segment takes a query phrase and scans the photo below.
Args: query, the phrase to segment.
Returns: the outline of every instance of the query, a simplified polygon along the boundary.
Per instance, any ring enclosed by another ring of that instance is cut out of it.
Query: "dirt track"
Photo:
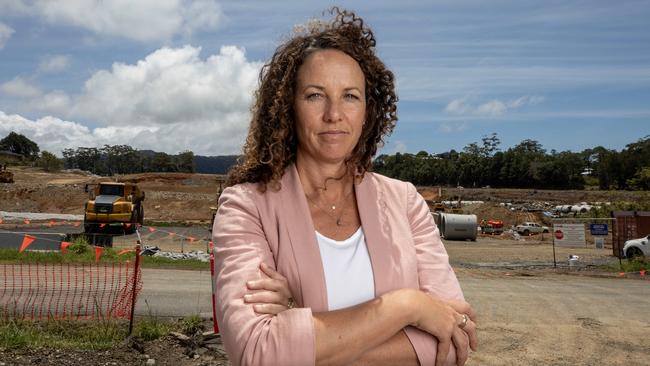
[[[548,274],[537,277],[515,277],[491,272],[461,271],[459,277],[467,298],[480,315],[480,350],[472,356],[469,365],[648,365],[650,358],[648,335],[650,331],[650,309],[647,304],[650,293],[650,281],[644,280],[612,279]]]

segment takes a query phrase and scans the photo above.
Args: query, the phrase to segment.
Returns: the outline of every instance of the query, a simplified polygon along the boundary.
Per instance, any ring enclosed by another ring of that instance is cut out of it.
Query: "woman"
[[[262,71],[251,124],[242,159],[229,175],[229,187],[222,192],[213,231],[216,253],[217,312],[225,346],[232,364],[304,365],[315,364],[465,364],[469,345],[476,350],[475,318],[461,291],[427,206],[411,184],[367,172],[379,144],[395,125],[396,111],[393,75],[374,54],[374,35],[353,12],[335,10],[335,19],[329,24],[315,23],[280,47]]]

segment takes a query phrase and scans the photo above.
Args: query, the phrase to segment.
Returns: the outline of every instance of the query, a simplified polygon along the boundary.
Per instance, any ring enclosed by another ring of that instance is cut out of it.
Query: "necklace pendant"
[[[331,207],[332,210],[335,210],[336,208],[335,204],[334,206],[333,204]]]

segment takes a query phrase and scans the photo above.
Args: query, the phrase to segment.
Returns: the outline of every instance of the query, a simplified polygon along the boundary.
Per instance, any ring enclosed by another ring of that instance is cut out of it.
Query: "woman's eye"
[[[347,93],[349,94],[345,94],[344,98],[348,100],[358,100],[359,98],[355,94]]]
[[[312,94],[308,94],[306,98],[308,100],[316,100],[321,98],[322,96],[322,94],[318,93],[310,93]]]

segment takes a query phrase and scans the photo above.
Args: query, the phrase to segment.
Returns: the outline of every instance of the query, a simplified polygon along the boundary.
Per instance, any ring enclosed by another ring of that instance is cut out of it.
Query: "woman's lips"
[[[340,134],[346,134],[348,133],[344,130],[327,130],[329,131],[324,131],[318,134],[325,135],[326,135],[335,134],[333,135]]]
[[[335,130],[331,131],[327,131],[319,133],[319,137],[320,135],[325,141],[332,142],[340,140],[342,138],[348,134],[347,132],[340,130]]]

